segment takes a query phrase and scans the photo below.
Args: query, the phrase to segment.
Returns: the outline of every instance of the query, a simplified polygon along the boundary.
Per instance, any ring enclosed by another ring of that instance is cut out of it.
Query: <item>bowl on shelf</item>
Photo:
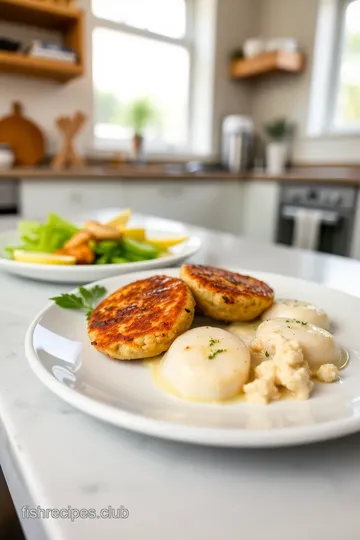
[[[8,144],[2,143],[0,141],[0,170],[3,170],[8,169],[12,167],[14,163],[14,154],[11,148]]]
[[[265,41],[259,38],[251,38],[247,40],[246,40],[243,47],[244,54],[245,58],[253,58],[260,55],[260,54],[264,52],[265,48]]]

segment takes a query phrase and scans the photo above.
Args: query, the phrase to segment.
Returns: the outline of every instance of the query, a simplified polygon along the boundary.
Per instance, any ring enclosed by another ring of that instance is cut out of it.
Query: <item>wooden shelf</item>
[[[76,23],[81,11],[77,9],[65,7],[40,0],[0,0],[0,20],[15,22],[42,27],[48,29],[62,29]]]
[[[63,45],[70,47],[78,54],[79,64],[71,64],[58,60],[33,57],[22,54],[10,53],[0,50],[0,73],[9,73],[36,77],[49,78],[61,82],[66,82],[83,74],[84,70],[84,16],[83,11],[43,0],[0,0],[0,21],[15,22],[61,32]]]
[[[0,52],[0,73],[9,73],[32,76],[51,79],[62,82],[66,82],[83,74],[83,68],[81,65],[71,64],[56,60],[39,58],[13,53]]]
[[[241,59],[233,61],[230,66],[230,76],[234,79],[243,79],[257,77],[266,74],[281,72],[286,73],[300,73],[303,71],[305,64],[305,58],[301,53],[297,52],[277,51],[279,52],[273,52],[263,53],[256,57],[248,59]]]

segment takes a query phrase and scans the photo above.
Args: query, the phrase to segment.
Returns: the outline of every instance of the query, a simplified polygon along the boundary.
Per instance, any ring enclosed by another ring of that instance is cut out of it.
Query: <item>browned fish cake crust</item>
[[[256,318],[274,302],[274,291],[265,283],[252,277],[243,275],[211,266],[195,265],[183,265],[181,269],[181,278],[188,284],[201,311],[206,315],[214,319],[228,322],[245,321],[250,321]]]
[[[114,359],[125,360],[131,360],[147,358],[156,356],[166,351],[177,337],[190,328],[194,318],[195,302],[189,288],[182,280],[164,275],[158,275],[147,279],[136,281],[121,288],[102,301],[92,313],[88,323],[88,333],[93,346],[99,351]]]

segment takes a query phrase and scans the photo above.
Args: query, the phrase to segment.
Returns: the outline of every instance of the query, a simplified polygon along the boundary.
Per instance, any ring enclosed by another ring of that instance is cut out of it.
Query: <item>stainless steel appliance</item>
[[[295,184],[283,185],[281,191],[277,231],[277,242],[327,253],[346,256],[350,255],[357,200],[357,188],[349,186],[313,185]]]
[[[252,120],[244,116],[232,115],[225,118],[223,122],[222,137],[222,165],[228,170],[235,173],[248,170],[253,166],[254,152],[254,126]]]
[[[9,215],[18,213],[19,188],[18,183],[15,179],[0,179],[0,215]]]

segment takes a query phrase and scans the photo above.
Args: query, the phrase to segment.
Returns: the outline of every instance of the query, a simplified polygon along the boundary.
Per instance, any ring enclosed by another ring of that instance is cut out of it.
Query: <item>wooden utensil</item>
[[[60,169],[67,166],[83,166],[84,164],[83,159],[76,153],[74,146],[74,140],[82,128],[87,118],[82,112],[76,112],[73,117],[68,117],[64,116],[56,118],[56,124],[63,138],[63,143],[59,152],[52,161],[51,167],[54,169]]]
[[[43,160],[45,153],[45,142],[43,134],[39,127],[33,122],[23,115],[23,106],[19,101],[13,104],[13,113],[0,120],[0,143],[5,143],[9,145],[14,153],[16,165],[31,166],[38,164]]]

